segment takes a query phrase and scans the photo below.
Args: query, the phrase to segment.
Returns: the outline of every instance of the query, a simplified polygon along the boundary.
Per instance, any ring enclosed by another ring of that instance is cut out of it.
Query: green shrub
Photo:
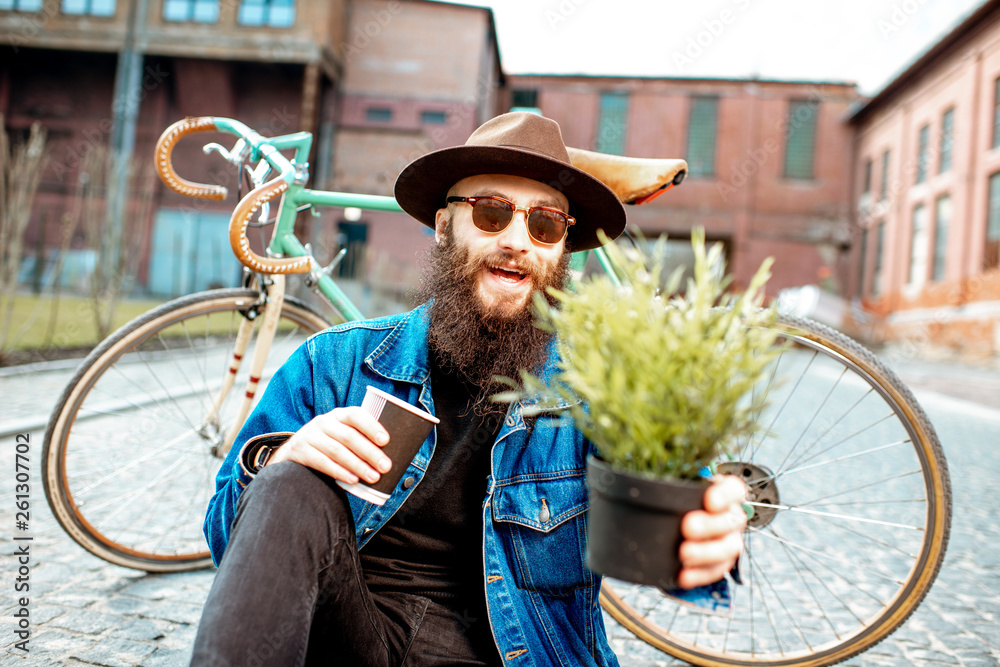
[[[613,245],[606,246],[612,261],[621,268],[627,286],[617,286],[604,274],[581,281],[572,292],[552,291],[559,304],[554,308],[536,294],[535,309],[538,326],[557,335],[559,359],[556,373],[547,381],[522,372],[523,388],[501,395],[498,400],[528,399],[525,414],[537,414],[565,404],[577,428],[595,444],[602,458],[619,469],[658,476],[696,478],[700,469],[731,449],[737,438],[749,436],[758,429],[756,418],[766,397],[751,389],[767,375],[767,367],[776,355],[773,308],[761,309],[771,258],[763,263],[743,293],[726,294],[732,278],[722,276],[722,246],[717,244],[706,251],[703,230],[691,235],[695,258],[694,273],[682,295],[665,298],[661,295],[674,293],[680,281],[680,269],[671,275],[661,293],[662,262],[624,251]]]

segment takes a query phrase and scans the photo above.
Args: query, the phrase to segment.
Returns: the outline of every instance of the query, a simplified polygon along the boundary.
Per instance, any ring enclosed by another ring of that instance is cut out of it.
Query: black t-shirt
[[[484,656],[496,653],[486,611],[483,554],[483,518],[492,447],[503,421],[503,406],[493,406],[487,415],[476,414],[471,404],[479,389],[468,385],[455,374],[444,370],[432,359],[431,383],[436,415],[441,420],[437,426],[435,451],[425,475],[404,504],[359,553],[368,588],[373,591],[400,591],[428,597],[450,608],[470,623],[469,632],[482,642]]]

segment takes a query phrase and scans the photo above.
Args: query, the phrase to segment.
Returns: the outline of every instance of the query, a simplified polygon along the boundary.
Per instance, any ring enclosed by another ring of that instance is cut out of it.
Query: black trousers
[[[448,608],[424,597],[399,592],[374,594],[367,588],[359,559],[352,514],[344,491],[330,478],[291,461],[265,467],[240,497],[228,547],[206,602],[196,638],[191,664],[223,667],[308,664],[376,666],[486,665],[486,661],[476,655],[463,618]]]

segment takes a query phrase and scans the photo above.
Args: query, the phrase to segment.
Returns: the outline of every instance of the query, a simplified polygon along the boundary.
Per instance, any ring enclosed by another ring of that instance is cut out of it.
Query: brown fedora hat
[[[469,176],[484,174],[498,174],[520,176],[541,182],[562,192],[570,202],[570,213],[578,221],[569,230],[565,246],[571,251],[587,250],[600,246],[596,231],[601,228],[612,240],[624,230],[626,218],[624,208],[615,194],[599,180],[572,166],[558,124],[553,120],[528,112],[513,112],[498,116],[486,122],[473,133],[464,145],[437,150],[420,157],[403,169],[394,186],[395,198],[404,211],[427,226],[433,227],[437,210],[444,207],[447,193],[456,182]]]

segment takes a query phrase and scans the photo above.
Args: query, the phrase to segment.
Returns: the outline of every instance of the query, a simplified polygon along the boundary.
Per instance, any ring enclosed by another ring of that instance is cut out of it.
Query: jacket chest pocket
[[[518,588],[554,595],[563,595],[577,589],[594,585],[597,577],[585,566],[587,490],[583,473],[558,478],[500,485],[495,491],[492,506],[497,533],[501,537]]]

